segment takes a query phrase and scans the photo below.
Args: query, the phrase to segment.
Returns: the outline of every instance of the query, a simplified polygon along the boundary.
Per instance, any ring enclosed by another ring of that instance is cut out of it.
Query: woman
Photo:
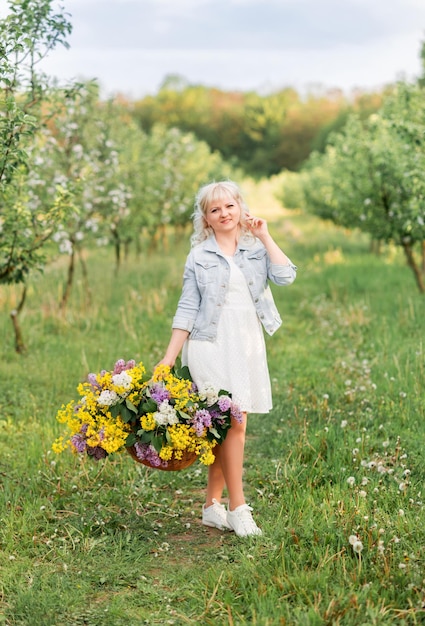
[[[172,367],[182,349],[182,362],[188,365],[192,378],[200,390],[212,385],[217,389],[227,389],[243,412],[243,421],[233,420],[225,441],[215,448],[215,461],[209,468],[206,499],[202,512],[202,523],[208,526],[232,530],[239,536],[258,535],[263,534],[252,517],[251,508],[246,504],[243,487],[243,463],[247,412],[266,413],[272,408],[271,387],[267,364],[265,343],[261,324],[271,336],[282,323],[267,282],[269,280],[278,285],[290,285],[296,277],[296,268],[269,234],[266,220],[250,215],[237,185],[232,180],[207,184],[199,190],[195,203],[193,245],[185,266],[182,292],[173,321],[172,335],[162,363]],[[220,503],[225,486],[228,493],[228,510]]]

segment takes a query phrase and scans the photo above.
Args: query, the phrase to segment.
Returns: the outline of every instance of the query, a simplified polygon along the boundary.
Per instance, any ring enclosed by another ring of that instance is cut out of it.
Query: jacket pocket
[[[195,271],[197,280],[200,285],[205,285],[214,282],[218,280],[218,263],[209,261],[197,261],[195,267]]]

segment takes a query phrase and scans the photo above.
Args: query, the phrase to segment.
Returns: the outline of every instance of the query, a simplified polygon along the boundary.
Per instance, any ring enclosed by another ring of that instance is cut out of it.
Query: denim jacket
[[[218,322],[229,284],[230,267],[213,235],[193,248],[187,258],[184,271],[182,292],[171,327],[189,331],[191,339],[212,341],[216,338]],[[234,256],[234,261],[244,274],[257,314],[267,333],[271,335],[279,328],[282,322],[274,301],[268,282],[269,280],[278,285],[289,285],[295,280],[297,268],[292,264],[288,265],[272,264],[264,246],[257,238],[241,238]]]

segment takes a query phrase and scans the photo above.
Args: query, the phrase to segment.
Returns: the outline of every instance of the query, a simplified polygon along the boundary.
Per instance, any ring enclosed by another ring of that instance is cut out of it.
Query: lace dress
[[[257,315],[244,275],[231,257],[226,257],[230,267],[229,287],[219,320],[216,340],[212,342],[188,339],[183,347],[182,362],[188,366],[195,383],[200,387],[208,382],[219,389],[225,389],[231,392],[233,400],[238,403],[242,410],[252,413],[268,413],[272,407],[272,400],[270,380],[268,369],[265,342],[261,323]]]

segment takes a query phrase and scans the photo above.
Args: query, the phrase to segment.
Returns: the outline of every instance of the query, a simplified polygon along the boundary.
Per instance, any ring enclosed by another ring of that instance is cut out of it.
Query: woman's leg
[[[232,425],[228,432],[225,440],[216,451],[216,458],[214,463],[210,466],[208,477],[206,506],[211,505],[213,498],[220,502],[224,486],[226,485],[229,496],[229,509],[233,510],[245,502],[243,487],[243,466],[247,413],[243,413],[243,423],[238,422],[232,418]]]

